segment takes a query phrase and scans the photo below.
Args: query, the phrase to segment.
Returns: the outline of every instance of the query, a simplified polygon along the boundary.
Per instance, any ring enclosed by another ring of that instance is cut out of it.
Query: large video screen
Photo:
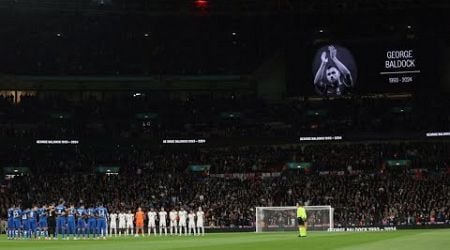
[[[411,92],[416,92],[425,89],[429,90],[436,87],[437,73],[435,58],[435,49],[432,44],[422,41],[413,40],[395,41],[370,39],[363,41],[344,41],[324,42],[296,47],[294,43],[290,46],[287,55],[287,91],[290,95],[305,96],[346,96],[356,94]]]

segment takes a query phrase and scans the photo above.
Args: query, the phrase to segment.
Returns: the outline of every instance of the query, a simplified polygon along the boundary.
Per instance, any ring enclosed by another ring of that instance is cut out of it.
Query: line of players
[[[14,206],[8,209],[7,236],[9,240],[39,238],[51,239],[53,233],[53,239],[57,239],[60,234],[63,240],[67,236],[71,236],[75,239],[84,238],[101,238],[106,239],[107,233],[107,228],[108,210],[99,202],[96,207],[93,206],[86,209],[82,203],[77,209],[73,203],[68,207],[65,206],[64,200],[60,200],[58,205],[52,204],[49,206],[45,205],[41,207],[35,205],[30,209],[22,209],[21,206]]]
[[[52,204],[49,206],[45,205],[41,207],[35,205],[30,209],[22,209],[21,206],[14,206],[8,209],[7,237],[11,240],[18,239],[29,239],[34,238],[57,239],[60,234],[63,239],[68,239],[71,235],[74,239],[101,238],[106,239],[108,224],[108,217],[110,222],[109,231],[110,235],[118,236],[127,235],[133,235],[134,225],[134,221],[136,226],[136,236],[140,234],[144,234],[144,225],[145,215],[140,207],[135,214],[122,212],[109,214],[107,209],[99,202],[96,207],[92,206],[86,209],[82,203],[76,208],[73,203],[67,208],[64,201],[60,200],[58,205]],[[192,209],[188,215],[182,206],[179,212],[173,209],[169,212],[169,227],[170,235],[192,235],[204,235],[204,213],[200,206],[196,214]],[[147,213],[148,225],[148,236],[153,232],[156,236],[156,222],[158,221],[159,234],[167,235],[167,213],[163,208],[158,212],[153,208]]]
[[[169,228],[170,235],[188,236],[189,235],[205,235],[204,224],[204,213],[201,207],[199,207],[196,213],[192,210],[188,213],[182,206],[178,212],[174,207],[168,214],[163,206],[159,212],[152,208],[148,212],[146,216],[142,209],[143,208],[138,208],[137,212],[133,215],[130,210],[128,213],[110,213],[110,228],[109,235],[112,236],[133,235],[134,227],[133,221],[135,222],[136,230],[135,236],[141,235],[145,235],[144,228],[144,222],[147,218],[147,235],[150,236],[152,232],[156,237],[158,228],[160,237],[164,233],[165,237],[168,235],[167,228]],[[169,220],[169,226],[167,226],[167,215]]]

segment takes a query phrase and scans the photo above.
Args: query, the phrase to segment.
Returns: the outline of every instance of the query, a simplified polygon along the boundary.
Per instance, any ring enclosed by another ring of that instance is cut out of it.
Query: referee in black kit
[[[52,238],[56,239],[56,234],[55,230],[56,226],[55,207],[55,203],[51,203],[50,208],[49,206],[48,223],[48,229],[49,237]]]

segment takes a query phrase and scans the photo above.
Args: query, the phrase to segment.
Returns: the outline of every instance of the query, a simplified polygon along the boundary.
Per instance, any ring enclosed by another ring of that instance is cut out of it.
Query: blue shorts
[[[97,225],[96,225],[97,223],[95,219],[91,219],[89,220],[88,221],[88,228],[91,229],[96,229]]]
[[[77,222],[77,228],[80,229],[85,229],[86,227],[86,221],[83,219],[79,219]]]
[[[67,222],[67,229],[68,229],[70,233],[75,233],[76,225],[75,220],[73,219],[69,219]]]
[[[14,220],[13,223],[13,228],[16,229],[20,229],[21,227],[21,220]]]
[[[29,225],[28,220],[22,220],[22,229],[24,230],[28,230],[29,229]]]
[[[11,219],[8,219],[7,225],[8,229],[10,229],[14,228],[14,221],[11,217]]]
[[[65,228],[66,226],[66,218],[64,217],[57,217],[56,220],[56,227],[59,228]]]
[[[101,230],[102,229],[106,230],[106,220],[104,219],[100,219],[98,220],[97,221],[97,226],[98,230]]]
[[[36,230],[37,226],[37,221],[35,220],[28,220],[28,229],[34,231]]]
[[[39,221],[39,226],[41,229],[46,228],[48,228],[48,221],[46,220],[43,220]]]

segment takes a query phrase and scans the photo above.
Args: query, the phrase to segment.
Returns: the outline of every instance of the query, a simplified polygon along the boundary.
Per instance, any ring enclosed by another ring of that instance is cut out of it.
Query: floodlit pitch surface
[[[305,249],[380,249],[384,250],[393,249],[397,250],[405,249],[409,250],[422,249],[431,250],[435,249],[439,250],[450,249],[450,230],[442,229],[440,230],[412,230],[388,232],[375,232],[317,233],[311,232],[307,238],[298,238],[295,233],[235,233],[209,234],[204,237],[149,237],[109,238],[105,240],[68,240],[48,241],[44,240],[8,241],[3,234],[0,239],[0,249],[9,250],[23,249],[32,250],[91,250],[123,250],[146,249],[156,250],[161,249],[190,249],[201,250],[205,249],[212,250],[237,250],[241,249],[250,250],[257,250],[274,249],[278,250]]]

